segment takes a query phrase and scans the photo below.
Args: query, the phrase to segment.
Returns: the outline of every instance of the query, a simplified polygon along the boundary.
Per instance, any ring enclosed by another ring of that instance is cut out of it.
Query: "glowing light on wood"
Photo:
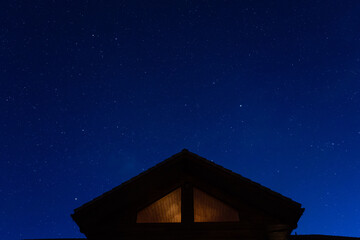
[[[239,222],[239,215],[237,210],[224,203],[217,199],[198,189],[194,188],[194,221],[197,222]]]
[[[138,212],[137,217],[137,223],[181,223],[181,187],[172,192],[143,209]]]

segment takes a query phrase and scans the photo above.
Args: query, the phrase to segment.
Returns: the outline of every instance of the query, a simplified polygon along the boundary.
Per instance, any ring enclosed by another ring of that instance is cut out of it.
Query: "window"
[[[198,189],[194,187],[194,222],[232,222],[239,221],[239,216],[238,211],[217,199]]]
[[[178,188],[150,205],[137,213],[137,223],[181,223],[181,188]]]
[[[196,188],[193,189],[194,222],[239,222],[239,215],[237,210],[224,203],[223,202]],[[181,223],[181,188],[177,188],[177,189],[158,200],[141,210],[137,214],[137,223]]]

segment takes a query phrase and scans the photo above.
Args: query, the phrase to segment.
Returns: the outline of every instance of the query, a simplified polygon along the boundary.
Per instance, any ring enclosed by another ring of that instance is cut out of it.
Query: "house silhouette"
[[[252,240],[349,240],[353,239],[360,240],[360,238],[354,238],[319,235],[290,235],[295,228],[304,210],[300,204],[284,196],[195,154],[185,149],[117,187],[76,209],[71,216],[87,239],[122,239],[126,240],[141,239],[241,239]]]

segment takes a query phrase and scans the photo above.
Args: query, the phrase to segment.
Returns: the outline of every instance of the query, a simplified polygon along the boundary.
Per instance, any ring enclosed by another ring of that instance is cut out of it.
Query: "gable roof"
[[[220,194],[228,199],[233,199],[233,205],[241,202],[260,210],[284,223],[291,226],[291,228],[295,228],[298,221],[304,210],[300,204],[284,196],[246,178],[191,152],[184,148],[183,150],[160,163],[136,176],[107,192],[74,210],[73,218],[80,228],[82,232],[100,224],[110,224],[114,220],[115,214],[119,222],[134,221],[130,212],[135,212],[150,202],[171,191],[186,181],[194,182],[198,187],[214,193],[215,195]]]

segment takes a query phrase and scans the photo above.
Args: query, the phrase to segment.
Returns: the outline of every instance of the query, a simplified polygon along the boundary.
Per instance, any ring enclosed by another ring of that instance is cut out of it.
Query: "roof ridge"
[[[144,171],[113,188],[107,191],[99,196],[94,198],[88,202],[75,209],[74,212],[75,213],[87,207],[92,205],[99,200],[104,198],[108,196],[115,191],[123,188],[152,172],[153,170],[158,168],[171,162],[176,160],[185,155],[189,155],[193,159],[201,161],[206,164],[216,168],[233,176],[237,178],[261,189],[274,196],[280,197],[282,199],[297,205],[301,208],[301,204],[271,189],[249,179],[220,165],[215,163],[211,160],[209,160],[194,153],[185,148],[179,152],[160,162]]]

